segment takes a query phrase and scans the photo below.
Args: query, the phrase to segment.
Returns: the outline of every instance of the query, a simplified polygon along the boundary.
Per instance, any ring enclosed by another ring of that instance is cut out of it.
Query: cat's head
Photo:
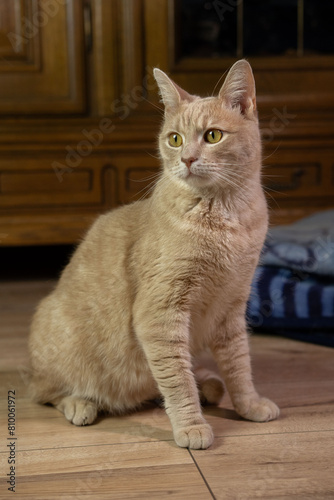
[[[156,68],[154,73],[165,108],[165,117],[159,140],[159,146],[165,170],[168,176],[181,182],[185,182],[195,188],[230,189],[239,189],[245,180],[254,177],[259,178],[261,159],[261,146],[256,107],[255,86],[252,70],[248,62],[241,59],[232,66],[217,97],[200,98],[189,94],[178,86],[163,72]]]

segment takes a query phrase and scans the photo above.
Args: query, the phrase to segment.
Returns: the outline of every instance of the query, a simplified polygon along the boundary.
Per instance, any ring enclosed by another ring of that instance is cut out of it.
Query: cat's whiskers
[[[144,182],[146,182],[152,179],[153,179],[157,178],[160,174],[160,172],[156,172],[141,179],[131,179],[131,182],[139,183]]]
[[[232,187],[238,190],[240,194],[241,189],[242,190],[244,191],[246,190],[251,191],[249,187],[246,185],[241,183],[241,180],[239,183],[239,179],[236,183],[236,181],[231,179],[228,175],[226,176],[224,176],[220,174],[217,175],[218,179],[221,180],[230,187]]]
[[[148,187],[147,192],[146,190],[138,201],[140,201],[147,197],[149,197],[159,184],[168,182],[168,186],[170,185],[172,181],[164,176],[163,177],[162,172],[160,176],[156,181],[151,182],[149,186]]]
[[[150,195],[154,189],[156,184],[156,181],[152,181],[149,185],[146,186],[141,190],[134,195],[132,196],[137,196],[141,194],[141,195],[138,199],[138,201],[140,201],[144,199]]]
[[[231,176],[235,179],[239,179],[244,181],[245,179],[242,172],[239,172],[235,170],[228,169],[225,172],[226,175]],[[203,166],[211,166],[214,168],[215,166],[234,167],[238,167],[240,168],[239,164],[233,163],[225,163],[227,162],[218,163],[214,162],[216,163],[202,163]],[[269,174],[263,174],[263,172],[262,171],[261,176],[262,177],[281,177]],[[258,183],[258,179],[254,179],[248,178],[247,181],[252,182],[256,184]],[[221,169],[219,172],[222,173]]]
[[[234,162],[230,162],[224,161],[220,162],[214,161],[215,162],[210,162],[202,163],[203,166],[210,165],[214,166],[233,167],[237,169],[240,169],[240,167],[245,167],[252,164],[254,162],[250,161],[246,162],[247,161]]]
[[[252,184],[256,185],[258,184],[258,180],[247,178],[245,183],[245,178],[238,174],[239,173],[234,172],[235,176],[232,180],[228,175],[232,172],[225,173],[226,175],[220,171],[215,172],[216,176],[219,180],[223,181],[225,185],[227,185],[232,188],[238,190],[238,198],[246,203],[247,203],[249,194],[253,194]]]
[[[274,155],[277,151],[279,147],[279,145],[277,145],[275,149],[268,155],[262,158],[263,162],[264,161]]]
[[[279,209],[279,204],[277,200],[275,199],[273,195],[272,196],[264,186],[263,189],[265,193],[268,197],[270,197],[271,200],[275,202],[276,205]]]
[[[271,195],[269,191],[271,191],[275,193],[281,193],[278,191],[273,189],[266,185],[262,184],[262,187],[266,194],[275,202],[278,207],[279,205],[276,199]],[[229,171],[229,173],[228,174],[233,176],[234,174],[235,178],[238,178],[238,176],[240,180],[244,180],[244,178],[237,172],[233,171]],[[256,185],[258,184],[258,180],[249,178],[248,177],[247,182]],[[248,189],[246,188],[248,187],[243,184],[239,186]],[[251,191],[253,189],[250,187],[247,188]],[[267,177],[275,177],[274,175],[272,176],[268,175]],[[263,178],[263,173],[262,176]]]
[[[233,182],[236,187],[242,187],[243,185],[244,184],[239,184],[234,181],[244,180],[240,173],[229,169],[224,171],[221,171],[223,170],[215,168],[218,166],[222,166],[220,165],[227,167],[232,166],[236,166],[233,164],[228,164],[224,162],[225,163],[202,163],[203,166],[206,167],[206,172],[212,174],[216,177],[220,178],[224,180]],[[233,179],[230,178],[232,177]]]
[[[148,151],[146,151],[147,154],[153,158],[158,159],[156,160],[161,160],[161,156],[157,155],[159,156],[154,155]]]
[[[234,189],[238,190],[239,193],[239,197],[241,197],[241,191],[247,191],[247,190],[251,191],[249,187],[240,181],[243,179],[241,178],[236,177],[232,178],[230,177],[228,172],[222,172],[219,170],[213,169],[210,171],[209,169],[209,174],[211,174],[213,178],[215,178],[219,183]]]
[[[140,191],[136,193],[137,196],[143,193],[142,196],[140,196],[139,200],[142,200],[151,194],[155,187],[159,182],[161,180],[162,172],[160,171],[142,180],[140,180],[137,182],[146,181],[152,179],[149,183],[150,184],[144,186]]]
[[[222,81],[223,78],[225,78],[225,76],[228,70],[226,70],[221,76],[218,80],[215,86],[211,95],[212,96],[216,95],[215,94],[216,89],[221,81]]]
[[[164,117],[165,113],[164,114],[164,109],[159,106],[146,98],[142,96],[142,100],[147,102],[148,103],[153,107],[158,110],[160,114]]]

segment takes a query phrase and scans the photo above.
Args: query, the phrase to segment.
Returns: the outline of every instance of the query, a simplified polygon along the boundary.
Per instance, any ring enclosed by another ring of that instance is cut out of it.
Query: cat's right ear
[[[194,96],[190,95],[169,78],[163,71],[157,68],[154,68],[153,73],[159,88],[160,93],[161,97],[166,109],[175,108],[179,106],[181,101],[185,100],[190,102],[194,100]]]

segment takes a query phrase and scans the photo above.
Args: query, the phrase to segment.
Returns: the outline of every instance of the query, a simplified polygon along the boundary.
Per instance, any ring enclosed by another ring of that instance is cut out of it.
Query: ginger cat
[[[93,424],[99,410],[122,412],[138,407],[144,401],[162,396],[172,426],[175,442],[182,447],[205,449],[213,443],[213,432],[202,415],[200,397],[217,404],[223,395],[223,379],[237,413],[247,419],[260,422],[278,418],[279,410],[273,402],[258,395],[252,381],[245,311],[252,279],[267,229],[267,207],[261,184],[261,143],[256,109],[255,86],[251,67],[244,59],[232,66],[217,97],[202,98],[187,94],[158,68],[154,72],[166,110],[159,141],[159,146],[163,170],[150,198],[119,208],[99,217],[78,247],[54,291],[40,303],[33,320],[29,345],[32,365],[31,393],[34,400],[41,403],[52,403],[75,425]],[[221,376],[200,364],[203,351],[211,351]]]

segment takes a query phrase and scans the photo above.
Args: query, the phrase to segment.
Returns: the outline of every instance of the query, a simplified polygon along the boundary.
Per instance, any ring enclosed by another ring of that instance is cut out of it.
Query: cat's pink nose
[[[186,165],[189,170],[191,165],[191,164],[197,160],[199,158],[190,157],[188,158],[181,158],[181,162],[182,160]]]

